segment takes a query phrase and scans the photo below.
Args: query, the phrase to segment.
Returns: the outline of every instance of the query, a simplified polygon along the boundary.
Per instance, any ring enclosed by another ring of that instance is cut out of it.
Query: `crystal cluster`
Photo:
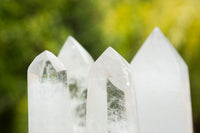
[[[49,51],[45,51],[36,57],[30,65],[28,69],[28,93],[29,127],[29,133],[192,133],[192,118],[191,109],[190,90],[188,70],[187,66],[178,53],[158,28],[155,28],[151,35],[147,39],[130,64],[111,47],[107,48],[98,59],[94,62],[92,58],[88,53],[73,37],[69,36],[57,57]]]

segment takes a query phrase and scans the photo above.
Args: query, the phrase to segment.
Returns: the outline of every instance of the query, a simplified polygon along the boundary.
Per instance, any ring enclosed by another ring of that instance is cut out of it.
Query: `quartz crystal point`
[[[87,106],[87,113],[86,117],[87,133],[138,133],[138,125],[137,118],[136,105],[135,94],[132,82],[131,73],[128,63],[115,51],[109,47],[97,60],[92,66],[89,75]]]
[[[29,133],[71,133],[71,122],[69,108],[70,108],[69,97],[69,91],[67,87],[67,78],[66,71],[64,65],[60,62],[58,58],[48,51],[45,51],[38,56],[37,56],[31,64],[28,69],[28,105]]]
[[[69,36],[66,41],[58,56],[58,57],[64,64],[67,70],[68,74],[68,80],[71,97],[72,108],[73,116],[73,126],[74,132],[78,132],[83,133],[85,128],[85,124],[86,106],[87,84],[87,79],[90,66],[94,63],[92,62],[94,62],[92,58],[87,52],[73,37]]]
[[[140,131],[142,133],[193,133],[192,124],[192,118],[191,107],[190,92],[188,70],[187,66],[176,50],[159,29],[160,28],[155,28],[154,30],[145,42],[139,51],[134,58],[131,63],[133,77],[134,83],[136,89],[139,119]]]

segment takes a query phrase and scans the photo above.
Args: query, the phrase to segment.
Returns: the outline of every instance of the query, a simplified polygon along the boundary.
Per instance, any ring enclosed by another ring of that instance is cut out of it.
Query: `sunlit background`
[[[200,133],[200,0],[169,0],[165,1],[153,0],[80,0],[1,0],[0,3],[0,133],[28,133],[27,102],[27,87],[26,74],[28,66],[32,61],[36,55],[47,49],[57,55],[63,44],[66,38],[70,35],[74,36],[95,59],[109,46],[113,47],[116,50],[128,61],[132,59],[142,44],[154,28],[155,26],[159,27],[179,52],[188,65],[190,70],[191,92],[193,113],[193,117],[195,133]]]

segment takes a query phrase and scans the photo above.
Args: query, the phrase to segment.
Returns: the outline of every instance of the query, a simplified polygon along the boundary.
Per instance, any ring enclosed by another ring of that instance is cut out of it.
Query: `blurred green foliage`
[[[50,0],[46,1],[38,0],[1,0],[0,5],[0,132],[5,133],[28,133],[27,112],[27,99],[26,72],[29,65],[36,55],[46,49],[51,51],[57,55],[68,35],[74,36],[89,52],[95,59],[110,45],[129,61],[131,60],[139,48],[156,25],[159,27],[174,45],[189,66],[190,73],[192,102],[194,123],[196,133],[200,133],[200,56],[200,0],[170,0],[166,1],[152,0],[78,0]]]

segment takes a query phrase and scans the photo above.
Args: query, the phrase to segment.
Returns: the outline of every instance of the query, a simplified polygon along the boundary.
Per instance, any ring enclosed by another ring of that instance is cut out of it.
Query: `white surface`
[[[135,83],[137,101],[138,105],[139,118],[140,128],[141,133],[192,133],[192,120],[191,109],[190,90],[189,83],[188,70],[187,66],[178,53],[172,45],[158,28],[155,28],[151,34],[140,49],[134,58],[131,63],[134,85]]]

